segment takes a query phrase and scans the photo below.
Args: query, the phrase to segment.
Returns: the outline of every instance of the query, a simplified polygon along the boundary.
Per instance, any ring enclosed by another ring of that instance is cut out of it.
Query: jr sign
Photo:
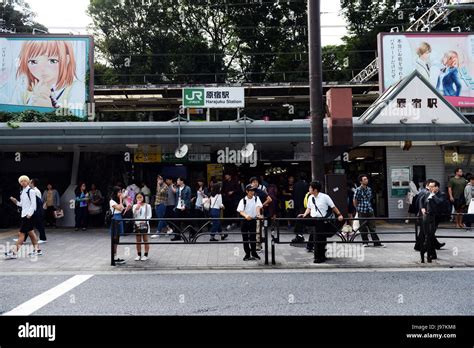
[[[226,87],[222,88],[183,88],[183,107],[186,108],[245,108],[245,95],[244,88],[236,87]]]

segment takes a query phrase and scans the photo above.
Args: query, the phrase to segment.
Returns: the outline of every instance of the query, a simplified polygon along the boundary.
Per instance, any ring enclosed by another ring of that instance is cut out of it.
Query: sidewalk
[[[42,245],[44,256],[39,257],[36,261],[28,257],[15,260],[5,260],[0,257],[0,269],[5,272],[97,271],[162,269],[166,270],[195,269],[262,269],[281,268],[297,269],[310,268],[416,268],[439,267],[474,267],[474,239],[440,239],[447,244],[442,250],[438,251],[438,259],[431,264],[420,264],[420,254],[413,250],[414,243],[386,243],[386,248],[362,248],[360,243],[350,243],[351,250],[342,250],[346,244],[338,244],[335,255],[323,264],[313,264],[313,254],[306,252],[305,247],[295,247],[285,244],[276,244],[276,265],[271,266],[271,253],[269,253],[269,266],[264,266],[264,252],[260,254],[261,260],[244,262],[242,244],[223,244],[219,243],[199,245],[185,245],[180,242],[170,245],[150,245],[149,261],[134,261],[136,250],[134,245],[119,246],[119,256],[126,259],[127,264],[114,267],[110,266],[110,239],[108,231],[104,229],[97,229],[85,231],[75,231],[71,229],[59,229],[55,230],[47,230],[48,243]],[[386,225],[379,225],[377,230],[382,241],[399,240],[414,240],[414,228],[410,225]],[[16,234],[15,230],[0,230],[0,246],[4,248],[12,244]],[[437,235],[450,236],[467,235],[474,238],[474,231],[452,230],[438,230]],[[381,234],[390,231],[409,231],[413,234],[391,235]],[[121,242],[135,242],[135,236],[121,237]],[[229,235],[228,241],[241,241],[241,235]],[[328,242],[328,247],[332,252],[333,245],[331,241],[341,240],[335,236]],[[281,241],[290,241],[293,235],[281,235]],[[169,241],[169,237],[161,237],[150,241]],[[199,241],[206,242],[210,239],[204,235]],[[281,233],[288,231],[282,228]],[[25,245],[31,249],[31,244]]]

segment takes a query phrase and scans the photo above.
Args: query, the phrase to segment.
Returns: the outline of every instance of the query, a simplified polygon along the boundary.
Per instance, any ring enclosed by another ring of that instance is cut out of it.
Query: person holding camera
[[[259,198],[255,193],[256,189],[250,184],[246,186],[246,196],[240,200],[236,211],[245,219],[242,223],[241,229],[245,254],[243,260],[246,261],[257,259],[259,260],[260,258],[256,251],[256,233],[257,228],[256,219],[263,219],[262,211],[263,205]]]
[[[305,213],[298,215],[299,218],[305,218],[310,215],[313,218],[330,218],[334,212],[339,222],[343,221],[343,216],[333,202],[329,195],[321,192],[322,188],[322,184],[317,181],[310,183],[309,191],[310,195],[308,201],[308,205]],[[314,231],[310,236],[307,246],[308,251],[313,251],[313,244],[315,244],[315,256],[314,263],[322,263],[326,261],[326,252],[327,236],[332,235],[335,227],[332,222],[319,219],[314,221],[311,225]]]
[[[136,247],[137,251],[137,256],[134,261],[144,261],[148,260],[149,248],[150,248],[149,244],[144,244],[144,255],[142,256],[141,248],[142,244],[140,243],[148,243],[148,233],[150,233],[150,228],[149,221],[142,221],[144,220],[148,220],[152,218],[152,210],[151,205],[145,202],[145,195],[140,192],[135,196],[136,204],[134,204],[132,209],[133,213],[133,218],[140,221],[135,221],[135,232],[137,233],[136,238],[137,243]]]

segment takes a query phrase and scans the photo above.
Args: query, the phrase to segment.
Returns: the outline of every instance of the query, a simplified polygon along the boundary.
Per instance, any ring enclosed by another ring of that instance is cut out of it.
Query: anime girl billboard
[[[91,49],[89,37],[47,38],[29,38],[5,37],[0,39],[0,110],[8,112],[22,111],[27,109],[31,109],[46,112],[52,112],[60,110],[62,115],[68,114],[82,117],[87,115],[86,105],[89,101],[91,94],[88,78],[91,74],[89,56]]]
[[[379,78],[381,93],[416,70],[454,106],[459,107],[474,107],[474,35],[470,33],[380,33],[379,38],[380,71]]]

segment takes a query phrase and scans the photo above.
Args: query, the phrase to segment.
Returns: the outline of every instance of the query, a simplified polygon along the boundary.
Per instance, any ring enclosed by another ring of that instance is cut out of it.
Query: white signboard
[[[245,108],[245,89],[240,87],[221,87],[217,88],[183,88],[183,107],[187,108]]]

